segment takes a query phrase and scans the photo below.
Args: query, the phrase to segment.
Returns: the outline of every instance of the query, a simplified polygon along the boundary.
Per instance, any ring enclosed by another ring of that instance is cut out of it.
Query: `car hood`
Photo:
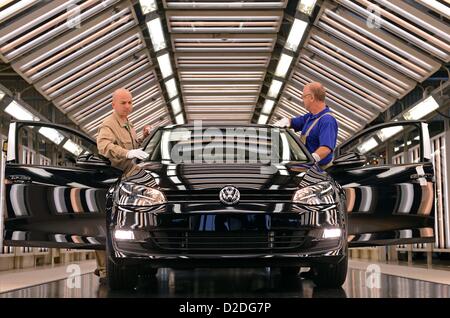
[[[320,169],[317,165],[294,163],[264,165],[260,164],[171,164],[153,163],[142,163],[136,166],[123,176],[122,181],[126,181],[149,186],[157,185],[161,190],[166,191],[216,190],[228,185],[236,186],[238,189],[257,190],[293,190],[323,181],[330,180],[329,175],[324,171]]]

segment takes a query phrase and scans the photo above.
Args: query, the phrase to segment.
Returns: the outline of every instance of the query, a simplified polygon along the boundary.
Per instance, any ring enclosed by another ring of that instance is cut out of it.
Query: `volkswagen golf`
[[[282,275],[295,276],[301,267],[311,267],[313,282],[318,286],[340,287],[346,280],[349,247],[386,245],[434,241],[434,189],[428,126],[420,121],[396,122],[374,126],[341,143],[335,153],[334,165],[325,171],[321,169],[293,131],[266,125],[176,125],[158,128],[145,142],[143,149],[150,155],[146,160],[133,162],[132,167],[123,173],[112,167],[107,159],[97,155],[95,141],[83,133],[57,124],[18,121],[11,123],[1,192],[7,200],[0,212],[5,219],[3,235],[5,245],[92,249],[106,249],[108,280],[111,289],[133,288],[139,278],[155,275],[158,268],[239,267],[271,267]],[[27,164],[20,158],[19,143],[21,131],[38,132],[61,148],[73,163],[64,166]],[[404,144],[407,137],[419,151],[415,162],[396,164],[385,161],[387,148],[402,140]],[[56,141],[49,136],[48,131],[56,132],[61,137]],[[77,151],[70,151],[67,144],[75,144]]]

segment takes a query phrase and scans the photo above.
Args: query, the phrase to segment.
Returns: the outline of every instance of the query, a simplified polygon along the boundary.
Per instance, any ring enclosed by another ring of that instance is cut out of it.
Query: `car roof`
[[[229,123],[225,124],[211,123],[202,123],[202,127],[210,128],[211,127],[218,127],[216,128],[225,127],[241,127],[248,128],[252,127],[257,128],[274,128],[274,126],[273,125],[265,124],[251,124],[253,123],[247,124],[235,124]],[[175,124],[162,127],[159,128],[163,129],[182,128],[191,128],[195,127],[195,125],[191,123],[187,124]]]

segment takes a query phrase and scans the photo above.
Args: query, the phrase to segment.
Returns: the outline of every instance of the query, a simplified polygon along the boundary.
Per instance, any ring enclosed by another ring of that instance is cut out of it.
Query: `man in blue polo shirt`
[[[322,84],[317,82],[313,82],[304,86],[303,95],[304,106],[309,113],[305,115],[290,119],[284,118],[276,122],[273,126],[291,128],[297,131],[301,131],[300,138],[315,159],[324,170],[332,164],[333,156],[333,152],[336,146],[338,130],[338,125],[329,108],[325,103],[326,92]]]

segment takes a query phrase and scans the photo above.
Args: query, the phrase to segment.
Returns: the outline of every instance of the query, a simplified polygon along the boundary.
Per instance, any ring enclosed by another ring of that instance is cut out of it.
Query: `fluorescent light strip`
[[[289,35],[286,41],[285,48],[292,51],[296,52],[305,32],[308,25],[308,23],[302,20],[296,19],[295,19],[290,31]]]
[[[158,8],[156,1],[157,0],[139,0],[140,5],[142,10],[143,15],[156,11]]]
[[[267,32],[267,33],[276,31],[277,27],[268,28],[266,27],[243,27],[227,28],[223,27],[219,28],[215,27],[196,27],[194,26],[189,28],[187,27],[172,27],[172,31],[175,32],[202,32],[207,33],[205,32],[214,33],[227,33],[225,32],[234,33],[239,33],[244,31],[247,32]]]
[[[234,101],[224,100],[225,98],[223,98],[222,101],[216,101],[218,102],[210,101],[200,101],[202,102],[196,101],[192,101],[186,100],[186,103],[193,106],[200,107],[204,107],[213,106],[221,108],[226,106],[224,105],[231,106],[235,106],[239,105],[248,106],[253,106],[255,102],[255,100],[254,99],[241,101],[237,100]],[[227,99],[228,99],[227,95],[226,98]]]
[[[280,92],[281,88],[283,84],[282,82],[274,79],[271,84],[267,94],[268,97],[277,98]]]
[[[169,80],[165,82],[164,82],[166,87],[169,98],[172,98],[179,94],[178,93],[178,92],[175,80],[174,78],[173,78]]]
[[[282,53],[284,54],[281,54],[278,64],[275,71],[275,76],[277,76],[283,78],[286,76],[293,59],[293,57],[289,55]]]
[[[183,124],[185,123],[184,116],[181,112],[180,114],[175,117],[175,120],[177,124]]]
[[[263,114],[261,114],[258,120],[258,124],[266,124],[268,120],[268,116]]]
[[[264,114],[270,114],[275,104],[275,101],[267,99],[266,99],[263,107],[261,112]]]
[[[13,117],[18,120],[33,121],[41,121],[38,117],[34,115],[24,107],[14,100],[10,102],[10,104],[3,110],[7,113]]]
[[[158,62],[162,75],[163,79],[168,77],[172,75],[173,73],[173,71],[169,55],[169,53],[166,53],[162,55],[157,57]]]
[[[420,102],[415,106],[408,110],[403,114],[403,117],[407,120],[420,120],[440,107],[438,103],[436,101],[433,96],[429,96],[424,100]]]
[[[297,10],[308,15],[311,15],[314,9],[316,2],[316,0],[300,0],[298,6],[297,5]]]
[[[147,26],[149,31],[154,50],[156,52],[160,51],[162,49],[166,48],[166,43],[163,30],[162,27],[161,20],[159,17],[147,22]]]
[[[175,115],[181,112],[182,110],[180,100],[180,98],[177,98],[171,102],[171,107],[174,115]]]
[[[282,1],[245,2],[241,1],[229,2],[209,1],[204,3],[196,1],[182,1],[184,2],[167,1],[167,8],[172,9],[242,9],[246,8],[259,9],[282,8],[286,5],[286,1],[282,0]]]
[[[245,21],[270,21],[275,20],[279,21],[284,17],[281,15],[269,15],[263,13],[266,11],[260,11],[258,12],[265,15],[210,15],[209,13],[205,13],[205,15],[182,15],[170,16],[170,21],[186,21],[190,22],[194,21],[198,22],[203,21],[215,21],[219,20],[222,21],[239,20],[236,22]],[[193,14],[198,13],[195,11],[186,11]]]

